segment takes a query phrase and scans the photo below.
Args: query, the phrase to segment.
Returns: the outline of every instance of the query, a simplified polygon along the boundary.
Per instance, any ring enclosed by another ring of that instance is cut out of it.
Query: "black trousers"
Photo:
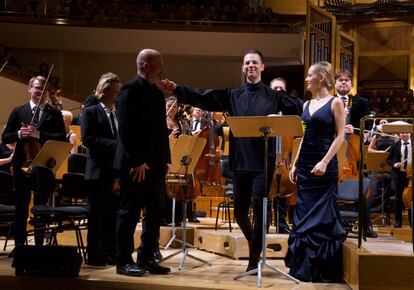
[[[395,194],[395,208],[394,206],[395,218],[396,222],[402,222],[402,218],[403,204],[402,196],[405,188],[408,184],[408,180],[406,172],[404,171],[391,170],[390,176],[391,180],[391,192]]]
[[[244,235],[249,243],[250,252],[256,254],[260,254],[262,246],[262,233],[263,197],[268,195],[272,176],[273,176],[274,168],[269,168],[268,173],[268,185],[265,191],[264,172],[258,172],[236,171],[234,173],[233,179],[234,201],[234,216]],[[249,214],[250,204],[252,204],[254,217],[253,226],[250,221]],[[268,213],[267,218],[267,228],[270,224],[270,216]],[[268,212],[271,212],[270,204],[268,201]]]
[[[112,189],[114,179],[108,178],[106,179],[97,179],[88,181],[89,197],[88,201],[89,205],[88,231],[87,240],[88,259],[97,262],[106,262],[108,257],[112,258],[115,257],[116,249],[116,218],[119,205],[119,196],[114,195]]]
[[[15,235],[14,239],[16,245],[21,245],[25,244],[27,237],[27,222],[29,214],[29,206],[31,199],[32,182],[29,176],[21,170],[22,169],[17,167],[13,169],[13,176],[16,195],[15,202],[16,211],[15,214]],[[35,245],[42,245],[44,240],[44,236],[42,235],[40,229],[45,225],[36,223],[34,224],[35,236]],[[46,205],[48,198],[40,193],[34,193],[34,205]]]
[[[138,260],[152,259],[158,244],[159,234],[164,208],[164,201],[166,193],[165,176],[153,176],[147,171],[145,180],[141,182],[135,182],[129,177],[123,177],[121,181],[121,199],[119,209],[117,215],[116,236],[117,244],[117,264],[122,265],[133,262],[132,255],[134,248],[134,234],[136,226],[139,220],[140,211],[143,207],[143,215],[141,239],[141,244],[138,251]]]

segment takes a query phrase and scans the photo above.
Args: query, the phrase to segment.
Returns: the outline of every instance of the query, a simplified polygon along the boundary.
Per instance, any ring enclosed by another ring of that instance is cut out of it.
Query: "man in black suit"
[[[241,68],[246,80],[245,84],[238,88],[218,90],[211,89],[207,90],[194,88],[184,85],[180,85],[168,80],[164,80],[158,83],[159,87],[166,91],[175,93],[179,102],[193,105],[209,111],[228,111],[231,116],[264,116],[282,111],[285,115],[296,114],[300,111],[300,105],[297,100],[282,92],[276,92],[262,82],[262,73],[265,68],[261,52],[254,49],[247,51],[243,57],[243,62]],[[263,196],[268,194],[270,186],[270,181],[265,189],[264,164],[264,143],[262,138],[235,138],[230,134],[230,165],[233,171],[234,207],[234,216],[249,244],[249,260],[247,271],[257,268],[262,248],[262,212]],[[270,138],[268,156],[268,181],[273,176],[275,160],[275,149],[274,138]],[[254,216],[254,225],[252,226],[248,215],[251,202],[252,201]]]
[[[345,131],[346,135],[354,134],[359,135],[359,130],[355,130],[355,128],[359,128],[360,124],[360,119],[367,115],[371,113],[368,100],[360,96],[354,96],[348,95],[352,87],[352,74],[347,70],[341,70],[335,74],[335,88],[337,93],[337,97],[343,100],[345,107],[346,122]],[[373,230],[372,223],[370,218],[371,200],[367,199],[364,204],[365,208],[364,215],[364,234],[366,237],[377,238],[377,233]]]
[[[387,161],[392,169],[390,174],[391,182],[391,190],[395,195],[395,205],[394,209],[395,217],[395,221],[394,228],[402,228],[402,217],[403,205],[402,196],[405,188],[408,184],[409,181],[407,177],[407,169],[412,168],[411,151],[412,153],[411,133],[400,133],[400,140],[391,147],[390,152]]]
[[[88,251],[88,264],[91,265],[101,266],[115,263],[115,253],[116,215],[119,201],[113,192],[114,178],[113,166],[118,128],[114,105],[118,94],[121,88],[120,80],[117,75],[109,72],[102,75],[96,88],[95,99],[101,101],[97,104],[89,107],[85,109],[82,127],[83,145],[87,146],[87,159],[85,173],[85,178],[88,182],[89,193],[89,211],[87,245]]]
[[[117,218],[117,273],[122,275],[141,276],[146,270],[155,274],[167,274],[171,269],[159,265],[154,258],[158,240],[166,191],[165,176],[171,168],[171,160],[169,148],[168,130],[165,122],[166,115],[164,95],[153,83],[160,80],[164,65],[162,56],[158,51],[151,49],[144,49],[137,56],[137,75],[123,87],[118,96],[118,115],[119,133],[115,156],[114,168],[120,171],[121,183],[121,200]],[[139,246],[137,264],[133,262],[132,255],[134,248],[134,237],[135,228],[139,218],[141,203],[144,209],[144,217],[142,223],[141,246]]]
[[[65,128],[61,112],[46,103],[46,94],[40,101],[40,99],[46,80],[43,76],[36,76],[29,81],[28,92],[30,96],[30,101],[22,106],[14,108],[10,115],[6,126],[2,135],[2,142],[7,144],[16,142],[16,146],[12,161],[13,173],[16,195],[15,236],[15,244],[20,245],[24,244],[26,240],[26,230],[28,214],[28,210],[31,196],[30,193],[31,189],[26,175],[22,169],[23,165],[28,161],[24,149],[24,145],[30,138],[34,138],[42,145],[49,140],[65,141]],[[40,195],[36,195],[34,202],[38,204],[45,202]],[[34,123],[30,125],[36,106],[40,106],[34,119]],[[43,239],[39,237],[35,239],[36,244],[43,244]]]

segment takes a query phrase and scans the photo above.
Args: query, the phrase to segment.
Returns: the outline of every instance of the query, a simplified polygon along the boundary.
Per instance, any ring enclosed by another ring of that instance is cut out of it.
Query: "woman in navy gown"
[[[329,91],[334,87],[334,74],[331,64],[327,62],[319,62],[309,68],[306,80],[307,90],[312,92],[313,98],[305,103],[302,117],[302,121],[305,128],[305,134],[302,140],[296,161],[290,172],[290,180],[297,185],[297,204],[294,216],[292,229],[288,242],[289,247],[285,260],[286,266],[290,268],[289,274],[302,281],[323,282],[337,282],[342,280],[342,247],[345,236],[345,231],[341,222],[336,200],[338,188],[338,168],[336,154],[344,140],[345,126],[344,104],[341,100],[332,96]]]

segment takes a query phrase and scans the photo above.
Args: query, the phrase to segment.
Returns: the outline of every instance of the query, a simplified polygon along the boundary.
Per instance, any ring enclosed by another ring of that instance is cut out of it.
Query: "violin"
[[[33,137],[26,137],[21,140],[23,148],[23,151],[26,157],[24,164],[23,162],[23,167],[29,167],[29,166],[40,151],[42,146],[38,139]],[[29,132],[33,128],[37,128],[38,124],[35,121],[39,119],[40,111],[40,105],[44,103],[45,96],[47,85],[54,66],[53,63],[49,72],[43,87],[41,95],[37,104],[30,123],[26,124],[22,124],[22,130],[26,130],[26,128]]]

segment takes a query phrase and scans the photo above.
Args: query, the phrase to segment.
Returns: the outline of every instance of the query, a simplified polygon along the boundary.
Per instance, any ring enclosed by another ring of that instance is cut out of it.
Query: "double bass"
[[[195,173],[201,184],[216,185],[220,183],[221,174],[220,161],[220,157],[217,152],[216,148],[218,147],[219,143],[219,139],[215,131],[214,125],[214,121],[209,112],[208,114],[209,118],[207,126],[200,131],[196,136],[207,139],[207,142],[195,169]]]

